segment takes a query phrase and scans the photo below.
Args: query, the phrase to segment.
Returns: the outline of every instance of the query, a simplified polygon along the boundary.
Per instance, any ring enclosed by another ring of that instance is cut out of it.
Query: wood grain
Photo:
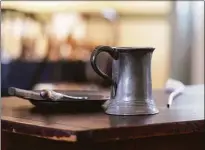
[[[138,150],[136,149],[145,150],[184,150],[204,150],[205,148],[204,142],[205,136],[205,134],[201,133],[185,134],[179,135],[163,136],[155,137],[141,138],[129,140],[120,140],[104,142],[96,142],[92,143],[86,142],[78,142],[74,143],[62,141],[58,141],[54,140],[40,138],[26,135],[15,134],[13,133],[3,132],[2,136],[6,136],[9,140],[9,145],[8,143],[6,149],[2,149],[5,150],[14,150],[18,149],[25,150],[37,150],[35,149],[42,150],[59,150],[57,149],[64,150],[70,150],[68,149],[77,150],[131,150]]]
[[[60,107],[58,111],[48,110],[36,110],[30,102],[15,97],[5,98],[2,99],[2,116],[1,120],[2,126],[2,130],[7,132],[16,133],[44,138],[45,139],[50,139],[58,141],[83,142],[95,141],[97,142],[123,140],[154,137],[169,135],[174,135],[196,133],[204,133],[204,97],[199,97],[195,98],[191,97],[184,99],[180,99],[180,101],[175,101],[170,109],[166,108],[167,96],[163,91],[154,91],[154,96],[156,100],[157,106],[160,112],[156,115],[144,116],[113,116],[104,114],[101,110],[94,112],[72,112],[60,111]]]

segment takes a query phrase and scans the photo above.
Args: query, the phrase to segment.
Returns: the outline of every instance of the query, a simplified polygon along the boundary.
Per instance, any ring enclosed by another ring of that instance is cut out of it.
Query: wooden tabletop
[[[172,107],[168,109],[166,106],[168,97],[162,90],[154,90],[154,96],[160,114],[144,116],[118,116],[106,115],[102,110],[94,112],[80,112],[76,113],[66,112],[55,112],[45,113],[45,111],[34,111],[35,109],[33,105],[29,101],[14,97],[2,98],[2,112],[1,122],[2,130],[14,133],[24,134],[53,140],[74,142],[81,141],[102,141],[139,138],[146,137],[169,135],[190,133],[197,132],[204,132],[204,96],[194,94],[182,96],[174,101]]]

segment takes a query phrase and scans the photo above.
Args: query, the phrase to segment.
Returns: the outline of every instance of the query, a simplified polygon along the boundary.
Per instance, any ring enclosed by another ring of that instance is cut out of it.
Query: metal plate
[[[81,96],[88,97],[88,99],[75,100],[77,99],[62,101],[54,101],[44,100],[40,101],[35,99],[30,98],[26,98],[36,107],[41,108],[58,109],[59,111],[59,107],[62,110],[67,110],[69,109],[70,111],[87,110],[99,110],[99,108],[102,109],[102,105],[105,101],[109,99],[109,97],[110,97],[108,92],[94,91],[70,91],[54,90],[54,91],[65,94],[71,96]],[[36,92],[40,92],[41,91],[35,90]]]

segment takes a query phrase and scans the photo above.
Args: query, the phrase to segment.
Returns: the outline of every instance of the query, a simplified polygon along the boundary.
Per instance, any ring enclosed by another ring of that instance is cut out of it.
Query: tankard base
[[[127,105],[126,107],[126,103],[124,106],[121,102],[121,104],[113,103],[115,104],[111,103],[105,108],[105,113],[111,115],[125,115],[123,116],[128,115],[153,115],[159,113],[159,111],[155,105],[154,106],[152,101],[152,105],[144,104],[146,105],[139,104],[141,105],[137,105],[137,103],[136,103],[132,105]]]

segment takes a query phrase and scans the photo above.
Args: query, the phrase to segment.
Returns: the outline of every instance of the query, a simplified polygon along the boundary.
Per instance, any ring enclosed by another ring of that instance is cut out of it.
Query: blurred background
[[[106,89],[110,86],[92,70],[89,60],[92,50],[99,45],[122,46],[149,46],[157,48],[153,53],[152,66],[152,81],[154,89],[163,88],[168,78],[173,78],[181,81],[185,84],[204,84],[204,5],[203,1],[198,1],[194,2],[188,1],[49,1],[1,1],[1,78],[2,96],[6,95],[6,89],[11,86],[27,89],[40,89],[47,88],[52,89],[93,90]],[[98,63],[102,69],[110,75],[111,70],[110,63],[112,61],[108,55],[102,54],[99,58]]]

